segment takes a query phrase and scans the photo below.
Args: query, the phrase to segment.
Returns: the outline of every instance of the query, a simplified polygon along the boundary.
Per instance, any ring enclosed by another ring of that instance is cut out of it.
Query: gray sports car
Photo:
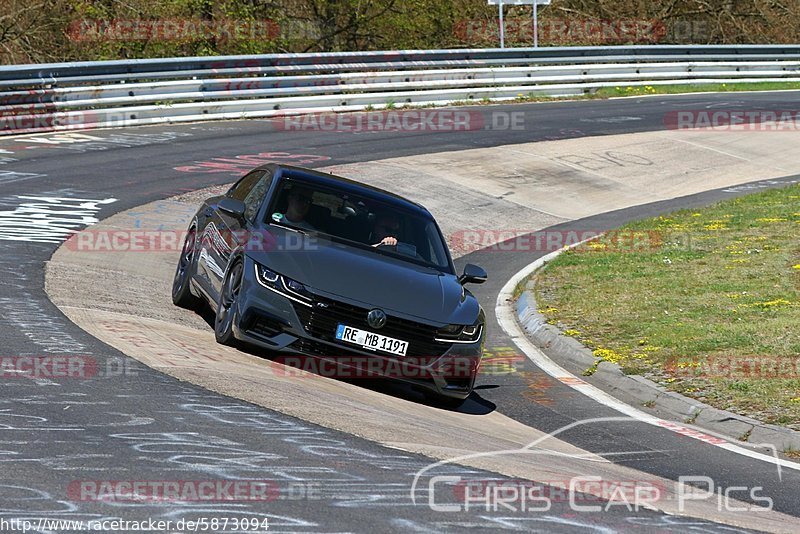
[[[332,175],[301,168],[271,164],[256,168],[234,184],[226,194],[207,199],[196,213],[188,229],[174,279],[172,294],[174,304],[192,309],[203,299],[216,310],[215,335],[219,343],[232,344],[242,341],[277,352],[277,358],[296,366],[338,377],[381,376],[405,380],[446,404],[458,404],[471,394],[480,362],[485,334],[485,312],[464,284],[485,282],[487,274],[479,266],[467,265],[460,277],[456,273],[445,239],[431,214],[424,207],[389,192]]]

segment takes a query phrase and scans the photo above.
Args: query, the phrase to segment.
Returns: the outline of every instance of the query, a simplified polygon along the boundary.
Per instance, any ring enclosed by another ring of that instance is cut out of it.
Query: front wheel
[[[191,280],[194,274],[195,267],[196,237],[197,234],[196,227],[192,226],[185,239],[174,277],[172,289],[172,299],[174,304],[181,307],[189,309],[193,309],[197,307],[199,300],[191,291]]]
[[[215,338],[218,343],[232,346],[236,344],[233,327],[236,316],[236,309],[243,276],[243,265],[241,261],[238,261],[231,266],[224,280],[221,291],[217,308],[215,322]]]

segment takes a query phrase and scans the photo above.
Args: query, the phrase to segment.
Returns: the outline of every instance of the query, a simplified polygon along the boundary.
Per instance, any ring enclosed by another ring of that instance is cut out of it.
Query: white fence
[[[800,46],[661,46],[532,48],[371,52],[180,58],[10,66],[0,67],[0,135],[44,131],[204,120],[267,117],[282,114],[354,110],[409,105],[433,105],[464,101],[505,100],[525,96],[571,96],[589,93],[603,87],[653,85],[785,81],[800,81]]]

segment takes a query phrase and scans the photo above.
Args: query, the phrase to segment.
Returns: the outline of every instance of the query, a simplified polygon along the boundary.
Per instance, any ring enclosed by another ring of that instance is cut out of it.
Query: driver
[[[302,229],[313,230],[317,229],[305,219],[310,209],[312,202],[312,191],[303,187],[295,186],[290,191],[288,197],[288,205],[286,213],[280,216],[280,221]]]
[[[392,213],[382,213],[377,216],[374,227],[373,234],[373,241],[378,241],[371,246],[376,247],[383,245],[386,246],[396,246],[398,242],[396,237],[399,233],[400,229],[400,223],[396,215]]]

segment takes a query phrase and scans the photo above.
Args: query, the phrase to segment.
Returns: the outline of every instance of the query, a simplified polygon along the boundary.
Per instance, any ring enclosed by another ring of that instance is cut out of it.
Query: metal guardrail
[[[457,101],[513,99],[520,95],[571,96],[591,92],[603,87],[652,85],[781,81],[800,81],[800,46],[762,45],[732,46],[702,46],[573,47],[367,52],[178,58],[8,66],[0,66],[0,135],[45,131],[232,118],[265,117],[281,114],[385,108],[394,105],[435,105]]]

